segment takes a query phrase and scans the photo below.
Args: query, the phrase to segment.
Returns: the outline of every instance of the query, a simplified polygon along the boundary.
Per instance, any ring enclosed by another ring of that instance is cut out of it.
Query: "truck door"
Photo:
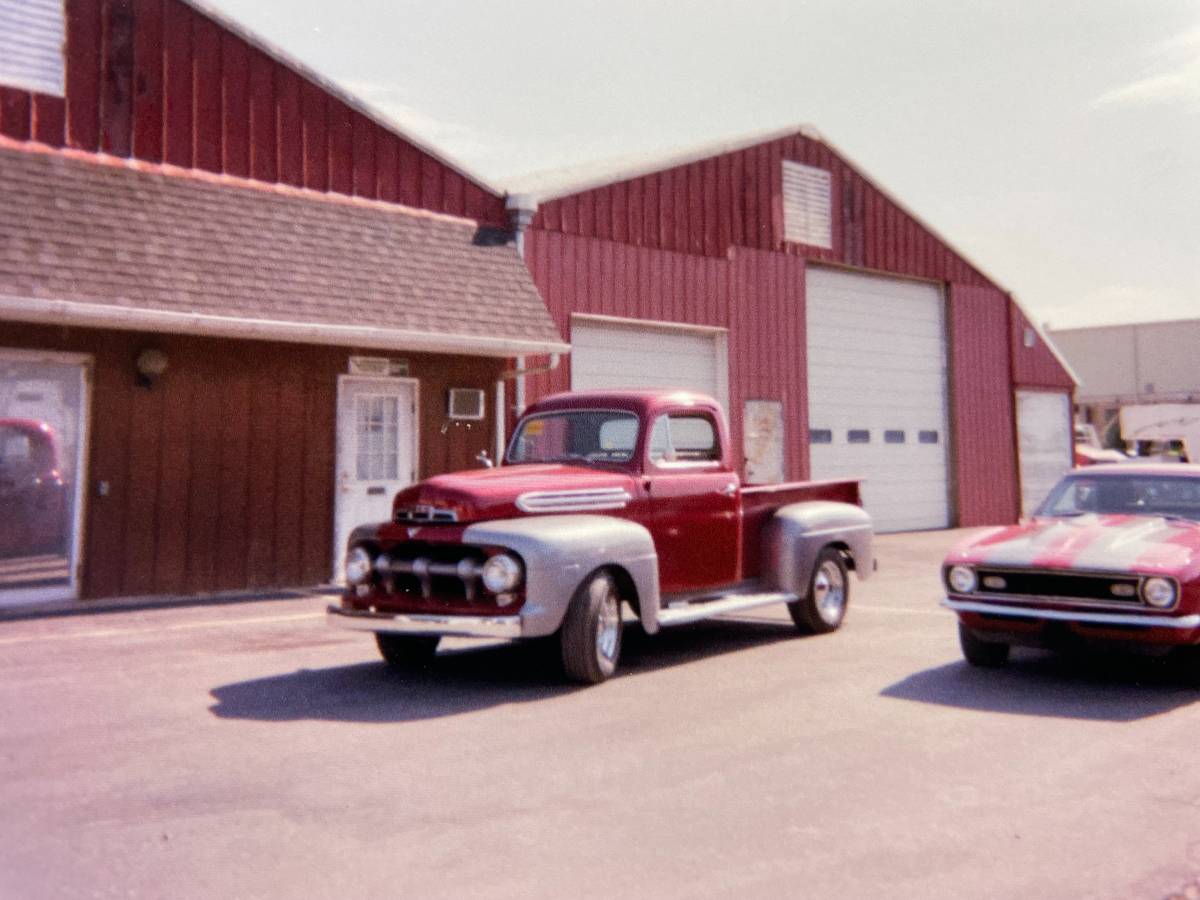
[[[740,520],[737,476],[726,467],[715,420],[708,410],[684,409],[661,414],[653,423],[647,451],[646,481],[650,500],[649,528],[658,551],[661,589],[664,594],[699,590],[730,584],[737,580]]]

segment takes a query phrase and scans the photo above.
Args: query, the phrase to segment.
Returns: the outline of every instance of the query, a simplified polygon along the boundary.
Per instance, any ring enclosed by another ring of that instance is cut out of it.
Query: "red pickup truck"
[[[720,406],[713,399],[687,392],[620,392],[563,393],[539,401],[522,415],[500,467],[436,476],[397,493],[390,522],[360,526],[350,537],[346,561],[347,591],[328,611],[333,624],[375,633],[381,656],[397,669],[426,663],[443,635],[521,639],[557,636],[566,675],[575,681],[598,683],[613,675],[620,657],[623,610],[628,606],[645,632],[773,603],[786,603],[797,627],[808,633],[830,632],[841,625],[849,595],[848,570],[865,579],[873,570],[871,521],[861,506],[856,480],[747,486],[739,482]]]

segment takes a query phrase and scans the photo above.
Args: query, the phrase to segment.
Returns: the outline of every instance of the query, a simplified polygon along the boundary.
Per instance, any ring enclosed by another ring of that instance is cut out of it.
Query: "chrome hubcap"
[[[842,617],[845,605],[845,582],[842,571],[834,561],[826,560],[819,568],[813,582],[813,597],[816,608],[823,621],[831,625],[837,624]]]
[[[601,578],[593,582],[592,592],[599,600],[599,609],[597,618],[596,649],[601,658],[610,662],[614,660],[617,652],[618,638],[621,621],[619,600],[611,582],[606,578]]]

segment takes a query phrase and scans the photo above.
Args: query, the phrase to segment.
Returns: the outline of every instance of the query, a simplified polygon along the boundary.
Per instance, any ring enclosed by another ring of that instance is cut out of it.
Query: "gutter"
[[[0,294],[0,319],[52,325],[157,332],[248,340],[253,339],[327,346],[346,346],[390,350],[404,350],[507,358],[548,353],[555,355],[569,351],[569,345],[561,342],[462,334],[451,334],[405,329],[355,325],[331,324],[179,312],[64,300],[35,299]]]

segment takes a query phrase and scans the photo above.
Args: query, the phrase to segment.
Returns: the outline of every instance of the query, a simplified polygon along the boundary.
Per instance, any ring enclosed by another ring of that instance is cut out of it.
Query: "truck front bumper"
[[[513,639],[522,637],[521,617],[517,615],[507,616],[482,616],[386,613],[347,609],[330,604],[327,608],[327,621],[334,626],[351,630],[384,633],[419,635],[431,635],[498,639]]]

